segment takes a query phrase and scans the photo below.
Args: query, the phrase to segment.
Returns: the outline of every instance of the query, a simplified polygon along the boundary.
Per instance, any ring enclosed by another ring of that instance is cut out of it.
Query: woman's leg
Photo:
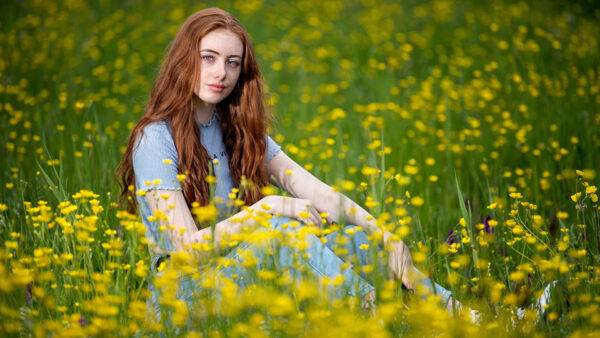
[[[433,294],[441,297],[441,301],[444,306],[450,311],[454,310],[452,309],[461,310],[457,307],[460,305],[452,296],[452,292],[444,288],[440,285],[435,282],[429,277],[426,276],[413,265],[412,267],[413,271],[414,280],[418,289],[419,287],[424,288],[419,293],[425,298],[429,295]]]
[[[291,224],[292,220],[286,217],[274,217],[271,221],[271,229],[260,230],[267,232],[277,231],[282,237],[278,240],[270,240],[266,247],[256,244],[242,243],[226,256],[233,261],[233,264],[220,270],[222,274],[232,279],[240,286],[245,287],[256,282],[253,278],[251,270],[258,270],[271,269],[280,273],[287,270],[294,279],[302,278],[302,270],[308,270],[309,274],[313,274],[321,278],[326,277],[332,279],[343,275],[343,282],[335,287],[330,287],[329,291],[334,298],[342,298],[347,295],[361,298],[375,289],[367,282],[351,269],[347,268],[343,260],[339,257],[314,234],[306,234],[299,236],[303,238],[295,238],[301,231],[296,232],[301,226],[294,228]],[[250,269],[245,266],[248,259],[255,260]]]
[[[460,305],[452,298],[452,293],[433,281],[427,277],[414,266],[411,261],[407,246],[399,247],[395,247],[394,251],[390,252],[389,258],[387,266],[382,265],[383,257],[380,250],[377,250],[378,256],[376,257],[367,248],[370,244],[364,231],[356,231],[356,226],[347,226],[339,231],[324,236],[327,240],[326,245],[341,257],[348,262],[357,263],[364,267],[370,265],[374,271],[384,271],[391,274],[396,278],[402,281],[405,286],[411,289],[416,288],[420,288],[418,294],[421,298],[425,298],[429,295],[433,294],[441,296],[442,304],[451,311],[453,306]],[[372,274],[365,274],[361,272],[362,277],[372,282]]]
[[[341,281],[328,286],[327,290],[331,297],[338,299],[350,296],[368,300],[374,293],[374,287],[351,269],[324,244],[319,238],[312,234],[299,235],[301,226],[295,228],[291,226],[291,220],[282,216],[271,219],[271,229],[258,230],[267,233],[266,238],[270,238],[265,245],[243,242],[221,259],[222,265],[215,268],[207,265],[195,269],[192,273],[181,271],[172,271],[168,268],[162,272],[157,272],[158,262],[152,260],[152,277],[148,284],[151,297],[148,301],[149,308],[153,310],[155,318],[160,322],[164,311],[171,312],[177,301],[182,301],[189,311],[221,313],[219,309],[201,308],[200,299],[213,299],[212,304],[221,304],[222,297],[233,297],[222,294],[222,286],[229,284],[236,285],[235,289],[243,288],[261,282],[256,276],[256,270],[271,270],[280,273],[287,272],[297,281],[305,277],[303,272],[318,277]],[[165,279],[164,272],[171,276],[175,272],[175,278]],[[167,325],[171,320],[169,315],[164,317]],[[172,265],[168,258],[165,263]],[[193,325],[189,318],[188,325]]]
[[[346,262],[358,267],[355,271],[360,271],[360,275],[372,284],[374,274],[378,272],[383,272],[388,273],[387,267],[383,264],[383,256],[381,251],[377,250],[375,255],[369,248],[370,243],[366,235],[363,231],[357,231],[355,226],[349,225],[338,231],[333,232],[325,236],[326,242],[326,246],[330,248],[336,255]],[[371,268],[364,269],[367,265]]]

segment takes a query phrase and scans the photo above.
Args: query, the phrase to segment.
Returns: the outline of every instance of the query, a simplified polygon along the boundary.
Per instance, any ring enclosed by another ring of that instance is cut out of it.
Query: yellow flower
[[[397,173],[394,177],[395,180],[397,181],[399,185],[404,186],[408,185],[410,183],[411,179],[409,176],[405,176],[398,174]]]
[[[178,180],[179,181],[181,182],[182,181],[186,178],[186,175],[184,174],[179,174],[176,176]]]
[[[525,273],[522,271],[515,271],[510,273],[509,278],[514,281],[518,282],[522,281],[525,277]]]
[[[301,218],[308,219],[310,217],[310,213],[308,211],[305,211],[301,212],[297,215]]]
[[[497,203],[493,202],[495,203],[493,203],[486,207],[489,208],[487,209],[493,210],[497,208]]]
[[[411,199],[411,204],[417,207],[422,206],[424,203],[424,199],[418,196],[416,196]]]
[[[523,198],[522,194],[517,192],[514,192],[509,194],[510,197],[515,199],[519,199]]]
[[[586,194],[594,194],[597,190],[596,186],[588,186],[586,189]]]
[[[448,284],[453,285],[459,282],[460,278],[459,274],[456,273],[452,271],[452,272],[449,273],[446,279],[446,280]]]
[[[419,170],[417,166],[409,165],[405,165],[404,168],[404,172],[408,175],[415,175],[417,174]]]
[[[571,195],[571,200],[576,203],[578,202],[581,195],[581,192],[578,192],[578,193]]]
[[[568,214],[567,212],[559,211],[558,213],[557,211],[556,217],[560,219],[564,219],[568,218]]]
[[[263,186],[265,187],[261,188],[261,193],[266,196],[273,195],[276,193],[276,189],[274,187],[270,186]]]
[[[369,196],[368,195],[365,202],[365,206],[369,207],[367,208],[372,208],[378,205],[379,203],[377,201],[373,200],[373,197]]]
[[[368,176],[374,175],[380,172],[380,170],[379,169],[367,166],[364,166],[361,171],[363,175]]]
[[[355,183],[351,181],[344,180],[341,185],[342,189],[346,191],[351,191],[355,189]]]
[[[201,223],[206,222],[210,222],[215,221],[217,216],[218,210],[214,204],[210,204],[206,206],[200,206],[192,208],[192,214],[194,214],[197,221]]]
[[[168,159],[163,159],[162,162],[167,165],[172,164],[172,160]]]
[[[258,277],[264,280],[271,280],[277,277],[277,273],[273,271],[265,270],[258,270],[257,273]]]
[[[368,244],[363,244],[358,247],[362,250],[368,250],[369,246]]]
[[[416,263],[422,263],[426,258],[426,254],[421,251],[418,251],[412,255],[413,257],[413,261]]]
[[[15,251],[18,247],[18,242],[14,241],[5,241],[5,247],[8,249],[15,249]]]
[[[540,227],[543,225],[543,220],[542,216],[538,215],[533,215],[533,221],[535,226]]]

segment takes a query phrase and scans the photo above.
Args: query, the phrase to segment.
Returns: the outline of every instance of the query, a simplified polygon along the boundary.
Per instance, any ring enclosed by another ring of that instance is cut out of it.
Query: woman
[[[184,250],[192,244],[215,242],[218,247],[223,238],[258,226],[250,214],[262,211],[275,216],[270,221],[273,228],[281,230],[293,218],[306,224],[320,226],[324,216],[327,223],[344,221],[362,228],[367,234],[380,234],[390,253],[387,266],[392,276],[400,280],[405,287],[413,289],[420,273],[414,268],[407,246],[388,232],[381,232],[372,215],[347,197],[320,181],[288,157],[266,133],[267,116],[263,104],[262,79],[248,34],[239,22],[229,13],[213,8],[199,11],[187,19],[176,36],[151,93],[145,114],[132,131],[124,157],[118,168],[123,188],[121,196],[127,203],[129,211],[134,212],[137,200],[151,245],[153,269],[173,251]],[[351,295],[373,300],[374,288],[350,269],[342,269],[344,262],[319,240],[311,237],[308,250],[313,253],[306,264],[328,277],[344,273],[346,289]],[[211,199],[210,186],[206,179],[213,172],[216,177],[215,200],[223,213],[228,209],[229,195],[243,187],[241,198],[250,207],[229,218],[221,220],[215,226],[198,229],[190,210],[193,201],[205,206]],[[269,180],[294,197],[263,196],[260,189],[270,184]],[[155,219],[158,213],[170,226],[163,237]],[[283,252],[280,261],[283,268],[292,268],[291,252]],[[354,248],[368,242],[363,232],[361,236],[352,236]],[[429,289],[434,288],[448,299],[449,292],[429,282]],[[366,257],[358,257],[364,265]],[[359,256],[362,250],[352,250]],[[260,248],[254,250],[260,256]]]

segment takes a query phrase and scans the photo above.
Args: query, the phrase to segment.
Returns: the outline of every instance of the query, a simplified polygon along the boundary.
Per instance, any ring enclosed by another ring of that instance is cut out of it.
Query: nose
[[[226,74],[226,65],[224,61],[222,62],[218,62],[216,65],[214,74],[215,78],[222,80],[225,78]]]

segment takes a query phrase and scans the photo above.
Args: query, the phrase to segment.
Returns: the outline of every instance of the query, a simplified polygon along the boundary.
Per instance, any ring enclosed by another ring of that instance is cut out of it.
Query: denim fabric
[[[307,234],[304,239],[306,243],[306,249],[301,251],[291,245],[281,245],[282,242],[274,240],[265,246],[243,242],[225,256],[233,260],[233,264],[226,267],[218,267],[218,277],[224,277],[234,282],[242,289],[261,282],[251,272],[264,269],[274,270],[279,272],[288,271],[293,281],[299,281],[302,277],[302,270],[308,270],[308,273],[321,277],[333,278],[340,275],[344,275],[344,281],[336,287],[329,286],[327,290],[331,297],[338,299],[347,296],[355,296],[361,298],[375,288],[350,268],[343,268],[344,261],[333,253],[319,238],[312,234]],[[186,302],[189,306],[193,306],[193,300],[195,295],[202,293],[202,288],[198,282],[186,277],[180,278],[177,298]],[[291,220],[286,217],[274,217],[271,221],[271,229],[257,231],[280,231],[283,235],[295,230],[290,224]],[[158,305],[158,293],[152,284],[152,279],[149,286],[152,296],[150,308],[154,309],[156,316],[160,318],[160,309]],[[242,255],[249,252],[258,260],[250,269],[244,268]],[[204,266],[198,269],[206,271],[210,267]],[[155,270],[156,259],[151,268]]]
[[[360,246],[365,244],[370,245],[366,235],[363,231],[356,231],[356,226],[347,226],[343,229],[326,236],[327,242],[327,246],[337,255],[344,260],[354,264],[358,263],[362,267],[368,265],[374,266],[373,273],[367,274],[361,271],[359,275],[369,282],[373,284],[372,274],[378,272],[387,271],[387,267],[383,259],[378,255],[382,253],[379,249],[377,252],[378,256],[374,256],[371,251],[361,249]],[[429,277],[418,282],[425,287],[426,292],[420,296],[424,299],[431,294],[440,295],[443,304],[446,304],[451,295],[451,291],[447,290],[440,285],[434,282]],[[419,272],[415,266],[414,268],[415,272]]]
[[[237,284],[242,289],[254,284],[260,283],[251,272],[265,268],[278,271],[288,271],[293,279],[302,278],[301,269],[308,269],[318,276],[332,278],[339,275],[344,275],[344,282],[336,288],[331,288],[327,291],[334,298],[340,298],[346,296],[355,296],[361,298],[375,288],[369,283],[371,276],[363,273],[358,274],[351,268],[342,269],[345,262],[357,263],[361,266],[370,265],[377,266],[378,271],[387,271],[383,261],[372,255],[370,250],[364,250],[359,247],[364,244],[370,244],[364,231],[357,231],[355,226],[348,226],[343,229],[325,236],[326,244],[314,235],[308,235],[304,238],[307,242],[307,249],[301,253],[293,247],[271,243],[266,248],[255,244],[241,243],[225,257],[232,259],[234,263],[226,267],[216,268],[219,276],[228,278]],[[178,298],[185,301],[188,305],[192,306],[194,297],[203,291],[198,282],[188,278],[181,278],[180,283]],[[452,293],[428,278],[419,282],[429,291],[420,297],[426,298],[430,294],[436,294],[441,296],[444,306]],[[280,231],[285,234],[294,230],[288,225],[291,219],[284,217],[276,217],[271,220],[272,229],[258,231]],[[243,267],[243,259],[239,254],[248,250],[257,258],[257,263],[250,270]],[[160,309],[158,305],[158,295],[150,280],[149,290],[153,293],[149,308],[154,309],[156,315],[160,318]],[[203,266],[198,269],[206,271],[211,267]],[[274,266],[266,266],[269,260]],[[151,265],[154,271],[156,261]],[[273,254],[266,254],[267,249]],[[299,267],[297,262],[302,263]]]
[[[149,124],[144,128],[142,137],[137,140],[132,157],[136,183],[136,190],[148,191],[152,189],[161,190],[181,190],[181,186],[177,177],[179,173],[177,168],[178,156],[171,133],[170,120],[166,119]],[[225,149],[219,115],[215,112],[211,121],[207,124],[200,124],[201,143],[212,158],[219,160],[219,164],[215,165],[215,176],[217,180],[214,193],[222,202],[216,204],[219,209],[225,212],[229,194],[234,186],[228,164],[229,159]],[[159,248],[169,251],[175,250],[167,238],[162,238],[156,223],[148,220],[152,213],[145,197],[136,195],[137,200],[142,220],[146,228],[146,237],[153,240]],[[267,142],[267,152],[265,158],[265,166],[276,154],[282,148],[267,135],[265,135]],[[169,164],[164,163],[163,160],[170,160]]]

